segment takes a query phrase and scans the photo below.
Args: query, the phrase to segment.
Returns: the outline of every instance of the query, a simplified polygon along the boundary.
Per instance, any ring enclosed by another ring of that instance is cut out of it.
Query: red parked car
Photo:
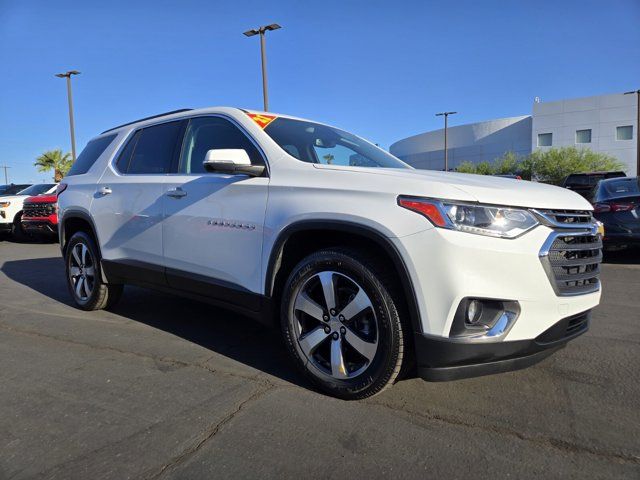
[[[43,234],[49,236],[57,236],[58,232],[57,197],[56,194],[46,195],[47,194],[29,197],[24,201],[21,222],[23,230],[27,233],[36,234]]]

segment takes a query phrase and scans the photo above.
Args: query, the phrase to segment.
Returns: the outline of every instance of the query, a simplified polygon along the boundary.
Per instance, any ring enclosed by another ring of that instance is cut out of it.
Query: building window
[[[591,143],[592,134],[592,130],[590,129],[584,129],[582,130],[577,130],[576,133],[576,143],[578,144]]]
[[[540,133],[542,134],[538,134],[538,140],[537,145],[540,147],[547,146],[551,146],[552,144],[552,133]]]
[[[619,140],[629,140],[633,139],[633,126],[629,125],[627,126],[620,126],[616,127],[616,139]]]

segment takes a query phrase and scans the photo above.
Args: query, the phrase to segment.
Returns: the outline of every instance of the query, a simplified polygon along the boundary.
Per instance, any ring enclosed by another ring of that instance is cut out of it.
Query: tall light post
[[[4,170],[4,174],[5,184],[8,184],[8,178],[7,169],[12,168],[6,165],[0,165],[0,168],[3,168]]]
[[[75,163],[76,157],[75,136],[74,127],[73,104],[72,99],[71,76],[80,74],[79,71],[72,70],[64,73],[59,73],[54,76],[61,78],[66,78],[68,98],[69,117],[70,125],[71,144],[72,152],[72,159]]]
[[[447,172],[448,170],[448,153],[447,138],[448,120],[448,116],[459,112],[451,111],[449,112],[444,112],[436,113],[436,116],[444,116],[445,121],[444,132],[444,171]]]
[[[261,59],[263,88],[263,97],[264,111],[268,111],[268,102],[267,79],[266,57],[265,34],[268,31],[276,30],[282,27],[276,23],[265,26],[261,26],[256,29],[249,30],[243,33],[246,37],[250,37],[260,34]]]
[[[637,117],[635,133],[636,141],[636,156],[637,154],[636,163],[636,176],[640,176],[640,137],[639,133],[640,129],[640,89],[633,91],[625,92],[625,95],[630,94],[636,94],[637,98]]]

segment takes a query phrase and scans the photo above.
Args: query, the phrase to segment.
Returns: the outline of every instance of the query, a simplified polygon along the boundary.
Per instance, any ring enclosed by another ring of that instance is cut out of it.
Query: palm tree
[[[47,172],[53,170],[54,172],[54,181],[59,183],[69,170],[72,164],[71,153],[65,153],[64,155],[61,149],[57,149],[55,150],[47,151],[37,157],[36,161],[34,164],[38,169],[39,172]]]
[[[326,160],[327,164],[332,164],[335,157],[331,154],[327,154],[322,157]]]

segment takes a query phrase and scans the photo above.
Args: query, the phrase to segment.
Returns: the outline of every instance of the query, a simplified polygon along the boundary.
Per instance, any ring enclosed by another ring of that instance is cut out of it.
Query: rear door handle
[[[181,198],[187,195],[187,192],[183,190],[179,187],[175,188],[173,188],[168,190],[166,194],[170,197],[175,198]]]
[[[103,186],[96,192],[100,195],[105,196],[111,194],[112,192],[111,188],[107,186]]]

